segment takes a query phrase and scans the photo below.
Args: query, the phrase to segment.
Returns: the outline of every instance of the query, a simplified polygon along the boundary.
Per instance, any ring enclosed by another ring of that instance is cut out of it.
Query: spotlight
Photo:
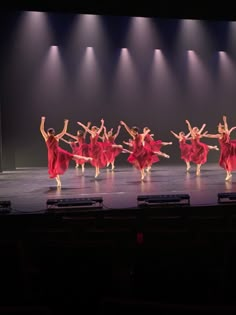
[[[0,201],[0,214],[3,214],[8,213],[12,210],[11,205],[11,201]]]
[[[234,193],[218,193],[218,202],[219,204],[228,203],[236,203],[236,192],[232,192]]]
[[[182,205],[190,205],[190,196],[187,194],[178,194],[176,195],[141,195],[137,197],[138,205],[139,206],[147,206],[152,207],[150,206],[165,205],[177,205],[175,204]]]
[[[61,209],[61,210],[66,209],[72,210],[81,209],[94,208],[99,209],[103,208],[103,198],[101,197],[94,197],[92,198],[84,198],[56,199],[48,199],[46,203],[47,204],[47,208],[48,210],[52,210]]]

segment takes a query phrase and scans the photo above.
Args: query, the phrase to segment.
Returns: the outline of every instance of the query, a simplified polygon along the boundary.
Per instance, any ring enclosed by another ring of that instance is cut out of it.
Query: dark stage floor
[[[195,174],[195,166],[193,166],[189,173],[186,173],[184,165],[154,166],[143,182],[140,181],[140,173],[135,169],[130,166],[117,166],[114,171],[107,169],[102,169],[98,178],[94,179],[94,168],[87,166],[82,176],[81,169],[70,168],[62,177],[62,189],[57,189],[55,180],[48,178],[47,168],[20,168],[14,171],[5,171],[0,174],[0,201],[10,200],[13,208],[12,213],[25,213],[32,212],[34,213],[45,212],[47,208],[46,204],[48,199],[61,198],[84,198],[103,197],[103,207],[106,209],[123,209],[137,207],[137,195],[190,194],[190,205],[195,206],[217,205],[217,194],[224,192],[236,192],[236,176],[232,178],[230,182],[225,182],[225,172],[216,164],[207,164],[202,167],[201,175],[198,178]]]

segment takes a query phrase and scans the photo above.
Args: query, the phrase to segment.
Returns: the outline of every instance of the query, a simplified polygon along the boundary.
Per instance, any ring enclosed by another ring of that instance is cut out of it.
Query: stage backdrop
[[[186,118],[195,126],[201,127],[203,123],[207,124],[206,129],[210,133],[217,133],[217,125],[222,119],[222,115],[227,115],[230,127],[236,125],[236,70],[235,66],[236,54],[236,23],[229,21],[207,21],[162,19],[155,17],[110,16],[44,12],[1,12],[1,92],[2,166],[5,170],[17,167],[39,167],[47,165],[47,152],[45,143],[39,131],[40,117],[46,115],[46,128],[54,127],[58,133],[62,129],[64,119],[69,118],[69,132],[75,134],[79,128],[77,121],[85,123],[89,121],[98,126],[103,117],[107,129],[118,127],[120,120],[124,120],[129,126],[150,127],[155,138],[173,142],[172,146],[163,147],[163,151],[171,156],[170,160],[161,158],[161,165],[181,163],[178,140],[173,137],[170,130],[187,132]],[[209,162],[218,162],[220,152],[210,151]],[[117,143],[130,138],[126,131],[122,128]],[[127,153],[118,157],[117,163],[126,163]],[[217,139],[203,139],[207,144],[218,145]],[[68,144],[60,143],[63,148],[70,150]],[[236,130],[231,136],[236,139]]]

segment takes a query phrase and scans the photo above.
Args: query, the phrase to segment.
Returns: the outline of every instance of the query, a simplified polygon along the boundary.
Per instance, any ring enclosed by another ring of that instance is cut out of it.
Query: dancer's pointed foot
[[[226,179],[225,177],[225,181],[227,181],[231,179],[232,178],[232,174],[227,174]]]
[[[163,157],[168,158],[170,158],[170,156],[164,153],[163,156]]]

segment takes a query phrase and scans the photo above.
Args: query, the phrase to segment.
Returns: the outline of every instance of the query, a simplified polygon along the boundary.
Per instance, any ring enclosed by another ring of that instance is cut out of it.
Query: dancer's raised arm
[[[224,114],[223,119],[225,132],[229,132],[228,127],[227,118]]]
[[[71,145],[72,142],[67,140],[62,137],[61,139],[60,137],[60,140],[70,145]]]
[[[180,139],[180,136],[171,130],[169,131],[178,139]]]
[[[120,124],[124,126],[126,130],[132,137],[133,138],[135,138],[132,132],[130,127],[128,127],[126,123],[124,121],[120,121]]]
[[[229,130],[229,134],[234,130],[236,129],[236,125],[235,127],[233,127]]]
[[[104,119],[101,119],[101,123],[100,127],[97,131],[98,134],[100,134],[104,127]]]
[[[141,135],[143,140],[144,140],[147,135],[148,134],[149,134],[151,130],[148,128],[147,127]]]
[[[119,134],[121,127],[122,126],[118,125],[117,131],[114,135],[114,139],[116,139]]]
[[[190,122],[188,120],[184,121],[186,122],[190,133],[193,138],[195,137],[195,135],[193,131],[193,127],[192,129]]]
[[[104,139],[104,136],[107,141],[108,139],[108,135],[106,127],[104,125],[103,130],[104,128],[104,133],[103,137],[99,137],[102,138]]]
[[[77,124],[78,124],[84,128],[85,132],[87,132],[91,134],[92,136],[93,132],[89,129],[88,124],[87,126],[80,122],[77,122]]]
[[[77,133],[77,136],[71,134],[67,132],[66,131],[66,135],[77,141],[78,140],[78,136],[79,130]],[[85,130],[84,134],[83,132],[83,136],[85,139],[87,132],[87,130]],[[90,127],[91,123],[92,122],[88,122],[87,125],[88,129]]]
[[[46,120],[45,116],[42,116],[41,119],[40,127],[40,131],[45,141],[47,141],[48,137],[46,132],[45,129],[45,118]]]
[[[70,120],[66,119],[64,121],[64,126],[62,132],[58,134],[55,136],[57,140],[58,140],[64,136],[67,131],[67,129],[69,121]]]
[[[87,128],[90,128],[91,124],[90,120],[87,124]],[[85,138],[87,134],[87,130],[85,130],[84,134],[84,138]]]
[[[206,124],[204,123],[199,131],[199,134],[201,134],[206,126]]]
[[[67,132],[65,134],[70,137],[74,139],[75,140],[77,140],[79,138]]]

